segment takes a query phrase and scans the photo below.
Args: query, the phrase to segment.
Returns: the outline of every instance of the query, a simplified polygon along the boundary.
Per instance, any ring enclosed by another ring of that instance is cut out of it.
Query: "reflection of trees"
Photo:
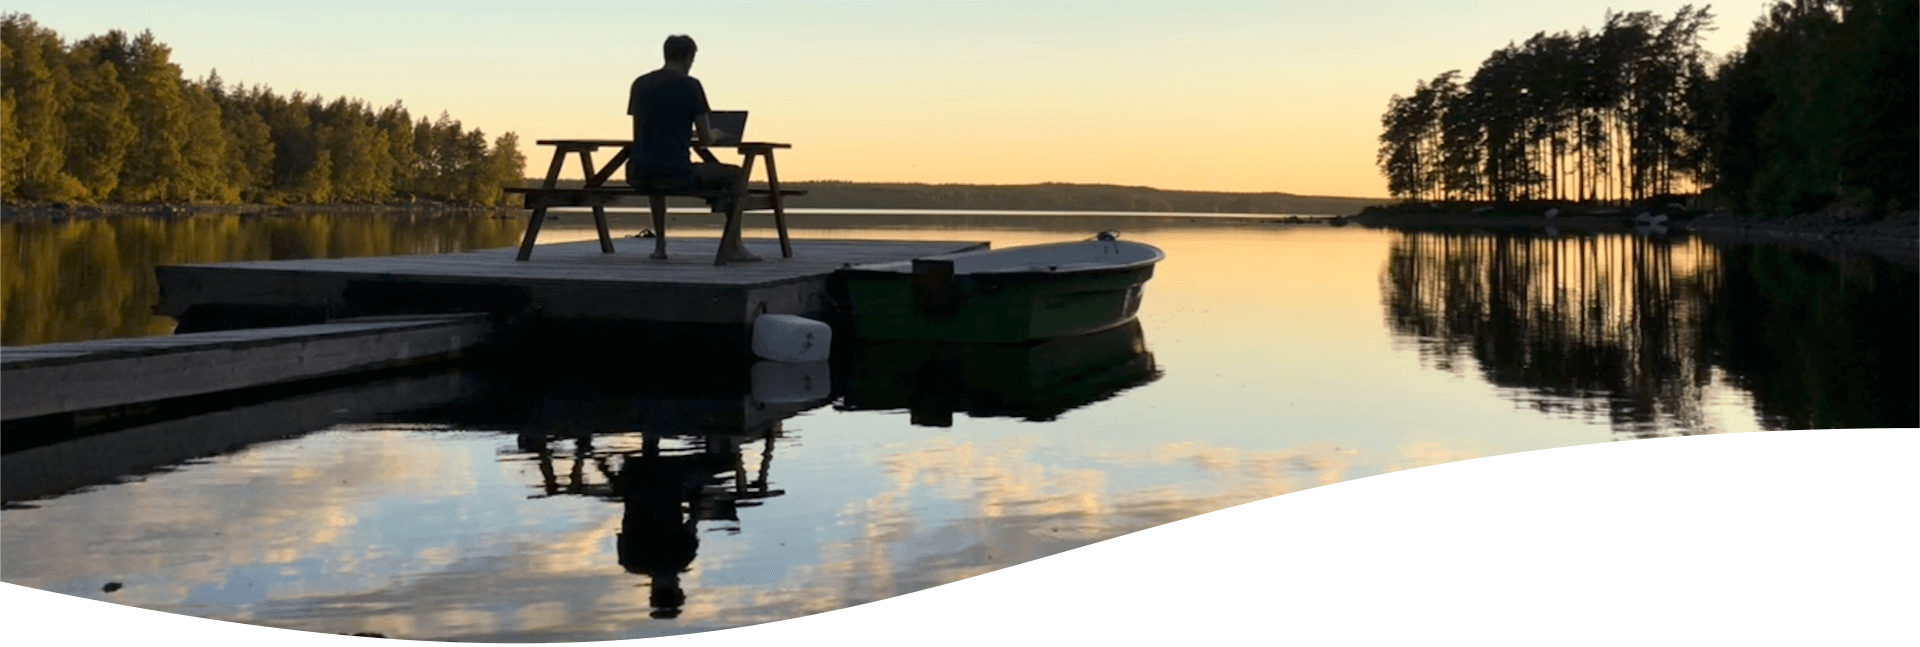
[[[1695,240],[1667,241],[1618,235],[1562,239],[1462,233],[1404,233],[1392,246],[1383,282],[1383,299],[1392,328],[1417,342],[1424,359],[1439,368],[1460,371],[1459,359],[1472,358],[1484,378],[1495,385],[1526,390],[1530,404],[1544,410],[1604,416],[1617,428],[1644,435],[1667,427],[1685,434],[1705,430],[1703,400],[1716,368],[1753,393],[1767,427],[1913,426],[1916,369],[1914,275],[1884,263],[1843,270],[1800,253],[1761,247],[1717,248]]]
[[[1769,427],[1810,428],[1920,427],[1920,408],[1914,397],[1920,390],[1920,285],[1915,273],[1879,259],[1837,261],[1814,254],[1778,247],[1748,245],[1727,247],[1719,256],[1724,275],[1717,300],[1708,309],[1706,336],[1717,361],[1754,395],[1762,419]]]
[[[438,253],[511,245],[519,234],[516,222],[474,214],[453,213],[421,214],[210,215],[183,217],[118,217],[8,223],[0,227],[0,245],[4,245],[5,266],[0,276],[0,344],[15,345],[167,334],[174,322],[151,312],[158,299],[158,286],[153,269],[156,265],[257,260]]]
[[[1557,239],[1447,233],[1406,233],[1392,245],[1384,285],[1384,299],[1393,329],[1420,340],[1422,356],[1440,367],[1455,370],[1457,357],[1473,357],[1485,378],[1496,385],[1526,389],[1547,397],[1531,401],[1539,409],[1604,414],[1616,427],[1641,429],[1671,425],[1687,431],[1701,427],[1701,389],[1710,381],[1698,323],[1716,270],[1711,249],[1697,243],[1670,244],[1649,239],[1614,236]]]

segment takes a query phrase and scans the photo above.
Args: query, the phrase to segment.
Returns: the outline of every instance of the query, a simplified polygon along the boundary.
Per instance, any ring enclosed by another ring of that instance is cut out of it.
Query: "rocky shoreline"
[[[1892,217],[1874,218],[1861,213],[1833,212],[1812,213],[1781,219],[1754,218],[1718,213],[1705,215],[1687,222],[1686,228],[1710,240],[1726,242],[1775,242],[1836,251],[1865,251],[1908,266],[1920,266],[1920,212],[1910,211]]]
[[[1662,226],[1668,231],[1685,231],[1714,242],[1783,244],[1838,255],[1867,254],[1910,267],[1920,267],[1920,211],[1910,211],[1887,217],[1877,217],[1859,210],[1838,209],[1783,218],[1767,218],[1739,215],[1728,212],[1679,209],[1568,209],[1549,218],[1546,211],[1555,207],[1493,209],[1481,206],[1478,211],[1462,211],[1429,204],[1369,210],[1343,220],[1347,223],[1379,228],[1440,230],[1479,229],[1557,230],[1570,232],[1631,231],[1650,231],[1634,216],[1658,213],[1669,216]]]

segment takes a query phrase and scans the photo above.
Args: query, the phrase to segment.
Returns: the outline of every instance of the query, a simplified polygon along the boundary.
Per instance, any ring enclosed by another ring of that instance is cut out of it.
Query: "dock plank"
[[[0,419],[8,420],[113,407],[276,384],[385,367],[456,354],[479,343],[492,327],[483,315],[455,315],[352,322],[0,348]]]

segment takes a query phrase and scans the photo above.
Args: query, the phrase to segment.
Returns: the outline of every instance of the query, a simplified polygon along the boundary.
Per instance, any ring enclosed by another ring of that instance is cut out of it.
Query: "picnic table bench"
[[[720,190],[663,190],[657,187],[636,187],[610,179],[628,162],[632,140],[539,140],[536,144],[556,147],[545,179],[539,187],[507,187],[505,192],[524,195],[524,206],[532,210],[516,261],[529,260],[548,209],[554,207],[592,207],[602,253],[614,253],[604,207],[624,197],[649,196],[658,236],[665,236],[664,199],[669,196],[695,197],[712,200],[726,196]],[[734,148],[743,155],[741,169],[745,179],[751,179],[756,159],[765,158],[767,189],[749,188],[745,197],[732,212],[728,213],[720,251],[716,253],[715,265],[724,265],[727,240],[738,240],[745,211],[772,209],[784,258],[793,256],[784,217],[783,197],[807,194],[805,190],[781,189],[773,152],[777,149],[790,148],[788,143],[743,142],[729,145],[694,145],[693,150],[709,163],[719,163],[708,148]],[[585,181],[578,187],[558,187],[558,176],[570,154],[578,154]],[[603,166],[595,166],[592,153],[603,147],[618,147],[618,152]]]

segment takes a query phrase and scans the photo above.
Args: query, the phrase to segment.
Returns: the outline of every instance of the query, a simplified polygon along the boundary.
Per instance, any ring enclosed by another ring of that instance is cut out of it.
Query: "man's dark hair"
[[[663,51],[665,59],[672,61],[679,61],[690,60],[696,53],[697,47],[693,39],[685,35],[672,35],[665,41]]]

